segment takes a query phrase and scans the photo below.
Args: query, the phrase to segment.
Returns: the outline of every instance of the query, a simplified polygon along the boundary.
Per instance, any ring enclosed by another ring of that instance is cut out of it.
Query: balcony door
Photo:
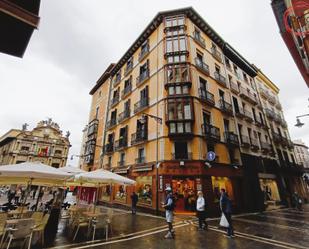
[[[108,135],[108,144],[113,144],[114,142],[114,133],[112,133]]]
[[[206,125],[211,125],[211,118],[210,113],[204,112],[203,113],[203,123]]]
[[[141,101],[148,99],[148,86],[147,86],[142,90],[140,92],[140,97]]]
[[[147,129],[148,117],[146,117],[142,120],[138,119],[137,122],[137,128],[136,132],[137,134],[137,138],[145,138],[147,133]]]
[[[175,141],[175,159],[188,159],[188,146],[186,141]]]
[[[237,97],[236,99],[233,95],[232,99],[233,99],[234,108],[236,113],[239,113],[239,107]]]

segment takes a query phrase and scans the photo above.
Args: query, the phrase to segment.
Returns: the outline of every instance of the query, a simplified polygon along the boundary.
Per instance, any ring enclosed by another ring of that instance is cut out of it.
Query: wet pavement
[[[247,248],[254,249],[258,248],[263,249],[282,248],[287,249],[309,249],[309,205],[305,205],[303,211],[298,211],[290,208],[273,210],[261,213],[234,215],[233,221],[236,237],[232,239],[224,237],[225,230],[218,227],[219,219],[217,218],[208,219],[209,229],[206,231],[197,231],[197,219],[192,216],[180,215],[176,217],[174,225],[176,236],[174,240],[167,240],[163,238],[167,231],[167,227],[164,218],[142,213],[134,215],[125,210],[118,209],[114,209],[114,213],[111,228],[109,232],[109,238],[106,242],[103,231],[98,232],[95,241],[91,242],[87,236],[87,228],[82,229],[78,235],[76,242],[72,243],[72,237],[68,233],[65,218],[61,221],[56,239],[54,245],[50,249],[89,249],[93,248],[98,249],[122,249],[126,248],[143,249],[195,249],[204,248],[227,249]],[[72,196],[68,196],[68,201],[72,203],[76,201]],[[102,211],[108,208],[101,206]],[[46,200],[51,196],[45,196]]]
[[[174,240],[167,240],[163,238],[167,231],[164,218],[141,213],[137,215],[133,215],[129,212],[117,209],[113,220],[111,236],[108,241],[103,240],[104,234],[99,234],[94,242],[85,242],[86,238],[82,232],[79,236],[79,242],[71,243],[60,230],[58,238],[53,249],[91,248],[114,249],[134,248],[135,249],[184,249],[211,248],[222,249],[250,248],[270,249],[274,248],[297,249],[309,249],[309,205],[306,205],[303,211],[297,211],[293,209],[281,209],[260,213],[235,215],[233,221],[236,237],[232,239],[226,238],[224,229],[218,228],[219,219],[214,218],[208,220],[209,228],[207,231],[197,231],[197,221],[195,217],[182,215],[177,217],[175,221],[175,226],[176,236]]]

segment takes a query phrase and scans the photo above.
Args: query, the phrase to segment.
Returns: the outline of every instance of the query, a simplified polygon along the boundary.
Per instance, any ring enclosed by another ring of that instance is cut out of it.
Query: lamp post
[[[159,169],[158,160],[159,162],[158,157],[158,124],[162,124],[162,118],[155,116],[150,114],[142,113],[142,118],[145,122],[146,117],[148,117],[153,118],[156,122],[156,166],[155,164],[156,168],[156,215],[158,215],[159,211],[159,176],[158,167]]]
[[[296,116],[296,122],[295,126],[299,128],[300,128],[305,124],[300,121],[301,116],[302,117],[309,116],[309,114],[304,114],[302,115]]]

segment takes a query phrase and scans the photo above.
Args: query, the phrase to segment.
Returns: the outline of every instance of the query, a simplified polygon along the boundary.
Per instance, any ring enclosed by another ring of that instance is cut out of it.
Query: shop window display
[[[178,179],[172,180],[172,188],[174,191],[177,198],[177,202],[176,209],[178,211],[191,211],[191,212],[195,211],[196,197],[195,181],[192,179],[187,179]]]
[[[116,194],[115,192],[115,200],[122,202],[126,202],[126,198],[127,194],[126,191],[126,187],[123,185],[116,185],[115,188],[116,192],[115,190]]]
[[[272,179],[260,179],[260,185],[262,192],[263,190],[264,196],[264,202],[266,203],[270,201],[280,201],[280,198],[276,181]]]
[[[101,190],[101,201],[110,201],[111,189],[110,185],[106,185],[102,187]]]
[[[223,189],[227,190],[226,191],[226,192],[231,200],[234,201],[234,196],[232,184],[230,179],[226,177],[212,177],[212,182],[214,197],[214,202],[217,203],[219,202],[221,194],[220,195],[220,190]]]
[[[140,176],[136,178],[136,186],[138,197],[138,204],[141,204],[152,205],[152,176]]]

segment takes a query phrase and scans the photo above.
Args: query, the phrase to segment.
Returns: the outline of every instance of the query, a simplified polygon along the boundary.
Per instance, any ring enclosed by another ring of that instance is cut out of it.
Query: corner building
[[[251,182],[245,177],[251,170],[250,161],[246,161],[246,154],[259,159],[263,156],[275,160],[263,109],[256,87],[255,78],[258,71],[226,42],[191,8],[159,12],[121,59],[108,72],[108,77],[101,78],[91,92],[93,99],[89,121],[98,120],[97,133],[104,131],[100,139],[96,139],[91,155],[95,159],[90,162],[84,162],[90,170],[101,167],[137,180],[136,187],[114,186],[112,190],[108,185],[102,188],[100,196],[101,201],[130,205],[130,196],[134,188],[139,197],[138,205],[149,210],[156,210],[164,199],[164,190],[166,186],[171,186],[178,196],[177,211],[193,211],[197,191],[202,190],[206,195],[209,208],[214,214],[218,209],[220,188],[225,188],[229,194],[237,211],[250,209],[248,197],[254,200],[256,196],[249,192]],[[258,187],[257,191],[263,204],[263,191],[259,188],[258,171],[251,174]],[[206,160],[208,151],[213,151],[216,155],[213,161]],[[100,94],[109,98],[100,103],[96,100]],[[97,111],[103,108],[104,116]],[[103,150],[94,149],[101,146]]]

